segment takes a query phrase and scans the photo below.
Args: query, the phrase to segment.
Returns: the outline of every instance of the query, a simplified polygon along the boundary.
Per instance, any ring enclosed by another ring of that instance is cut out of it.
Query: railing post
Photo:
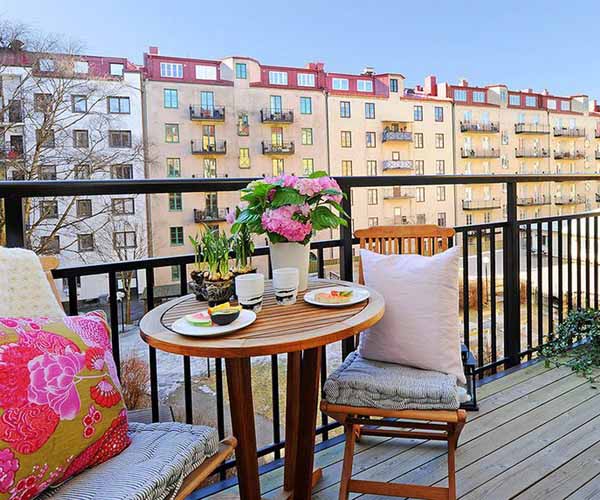
[[[4,211],[6,239],[6,247],[24,247],[24,229],[23,206],[23,201],[21,197],[16,196],[8,196],[4,198]]]
[[[348,226],[340,226],[340,268],[341,278],[346,281],[353,282],[353,266],[352,243],[353,236],[352,233],[352,219],[351,196],[351,188],[343,182],[341,186],[344,196],[341,204],[343,209],[348,216]],[[354,338],[350,337],[342,341],[342,355],[344,359],[355,349]]]
[[[520,353],[521,349],[520,336],[520,273],[519,250],[519,225],[517,217],[517,181],[509,181],[507,185],[507,223],[503,232],[503,257],[504,291],[504,355],[507,360],[505,364],[506,368],[520,364]]]

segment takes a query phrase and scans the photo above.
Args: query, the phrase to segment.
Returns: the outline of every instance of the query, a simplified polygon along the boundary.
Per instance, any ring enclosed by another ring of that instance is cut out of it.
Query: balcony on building
[[[554,137],[577,138],[581,138],[585,137],[585,128],[578,128],[558,127],[554,127],[553,132]]]
[[[461,148],[461,158],[466,159],[489,159],[500,158],[500,153],[499,149],[494,148],[484,149],[469,149]]]
[[[190,105],[189,108],[190,115],[190,119],[194,121],[208,121],[225,122],[225,106],[212,106]]]
[[[384,200],[389,200],[410,199],[416,197],[416,188],[412,187],[406,187],[395,186],[384,188],[383,192],[383,196]]]
[[[585,152],[577,150],[573,151],[558,151],[554,150],[554,159],[559,160],[576,160],[585,159]]]
[[[191,153],[197,155],[222,155],[226,154],[227,150],[227,145],[226,141],[216,141],[212,143],[206,144],[202,141],[195,141],[191,140]]]
[[[194,221],[195,223],[218,222],[226,221],[227,211],[225,208],[208,208],[204,209],[193,209]]]
[[[545,195],[536,195],[530,196],[517,197],[517,206],[533,206],[546,205],[551,204],[550,198]]]
[[[414,170],[413,160],[383,160],[383,171],[394,170]]]
[[[472,210],[482,210],[501,209],[502,205],[501,201],[496,199],[484,200],[486,199],[476,199],[474,200],[463,200],[462,205],[463,210],[469,211]]]
[[[5,146],[0,145],[0,161],[10,161],[19,160],[23,159],[23,150],[20,148],[11,147],[10,145],[3,145]]]
[[[279,143],[277,142],[273,143],[273,142],[262,141],[262,153],[266,155],[290,155],[294,154],[295,150],[294,142],[283,142]]]
[[[516,123],[515,126],[515,134],[520,134],[543,135],[548,135],[550,132],[550,126],[546,124],[532,123]]]
[[[531,149],[521,148],[515,148],[515,158],[549,158],[549,151],[544,148],[539,149],[535,148]]]
[[[264,123],[294,123],[294,114],[292,110],[285,110],[277,109],[265,108],[260,110],[261,122]]]
[[[386,127],[383,132],[382,138],[382,142],[405,142],[405,143],[413,141],[413,136],[412,132],[405,130],[398,130],[390,129]]]
[[[572,195],[574,194],[570,194],[566,195],[555,195],[555,205],[571,205],[586,204],[586,196],[579,194]]]
[[[489,122],[467,121],[460,121],[460,128],[461,132],[466,133],[499,133],[500,129],[498,122]]]
[[[595,153],[595,158],[596,160],[600,160],[600,150],[596,150]]]

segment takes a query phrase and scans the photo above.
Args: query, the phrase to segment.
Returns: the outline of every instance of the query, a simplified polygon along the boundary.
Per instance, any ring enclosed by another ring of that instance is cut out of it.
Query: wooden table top
[[[329,344],[355,335],[378,322],[384,314],[384,298],[373,289],[369,289],[370,297],[367,301],[346,307],[321,307],[308,304],[303,300],[304,292],[299,292],[296,304],[284,306],[276,304],[271,282],[267,280],[266,284],[262,310],[253,324],[243,329],[224,336],[212,338],[196,338],[175,333],[169,328],[175,321],[183,316],[207,308],[206,302],[198,302],[192,294],[162,304],[145,315],[140,322],[140,333],[144,341],[158,349],[176,354],[203,357],[241,358],[299,351]],[[309,281],[308,291],[335,285],[361,286],[356,284],[338,280],[313,279]]]

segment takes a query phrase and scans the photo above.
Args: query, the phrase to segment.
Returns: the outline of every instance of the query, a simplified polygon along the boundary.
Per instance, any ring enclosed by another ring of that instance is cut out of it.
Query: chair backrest
[[[449,241],[455,234],[454,229],[435,225],[403,225],[399,226],[378,226],[365,229],[355,230],[355,237],[359,238],[360,247],[380,254],[418,254],[428,256],[447,250],[449,246]],[[359,259],[359,283],[364,284],[362,261]]]
[[[52,276],[52,270],[58,268],[59,264],[59,259],[55,256],[40,256],[39,258],[44,272],[48,280],[53,293],[59,305],[62,307],[62,299],[55,282]]]

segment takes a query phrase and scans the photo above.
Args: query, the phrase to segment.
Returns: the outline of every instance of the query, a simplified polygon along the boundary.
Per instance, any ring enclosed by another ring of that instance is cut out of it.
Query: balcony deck
[[[457,498],[468,500],[485,499],[588,499],[600,497],[600,433],[600,393],[585,380],[562,368],[545,368],[543,363],[536,363],[480,386],[480,411],[469,415],[469,420],[461,436],[457,453]],[[398,440],[364,436],[356,449],[354,479],[446,485],[445,447],[439,443],[416,440]],[[337,499],[343,455],[343,443],[340,438],[333,438],[332,445],[318,451],[314,464],[323,469],[323,477],[316,485],[313,498],[320,500]],[[279,467],[261,475],[263,498],[277,498],[282,492],[283,469]],[[235,494],[235,487],[208,498],[221,500],[227,494]],[[369,495],[369,499],[388,498]]]

